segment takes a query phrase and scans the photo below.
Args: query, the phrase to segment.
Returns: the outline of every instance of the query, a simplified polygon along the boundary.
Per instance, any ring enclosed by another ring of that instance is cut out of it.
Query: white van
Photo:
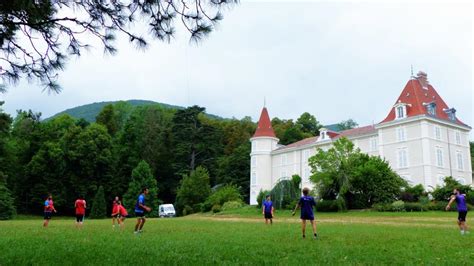
[[[164,205],[159,205],[158,212],[159,210],[159,217],[175,217],[176,215],[176,213],[173,204],[162,204]]]

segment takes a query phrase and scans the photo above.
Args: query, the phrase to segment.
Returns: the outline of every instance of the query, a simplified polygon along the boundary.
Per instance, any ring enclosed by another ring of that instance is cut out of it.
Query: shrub
[[[223,211],[235,209],[241,208],[243,205],[244,204],[240,201],[227,201],[229,202],[225,202],[222,206],[222,209]]]
[[[217,213],[221,211],[221,205],[217,204],[213,205],[211,210],[213,213]]]
[[[222,187],[217,190],[206,199],[208,200],[205,201],[201,210],[206,211],[212,210],[213,205],[217,205],[222,206],[225,202],[232,201],[242,201],[242,198],[240,194],[239,190],[236,186],[232,185],[227,185]]]
[[[403,211],[404,209],[405,203],[403,201],[399,200],[394,202],[391,205],[392,209],[390,210],[397,212]]]
[[[401,193],[400,199],[404,201],[405,202],[418,202],[420,198],[421,197],[422,197],[425,192],[424,187],[420,184],[419,184],[415,186],[407,186],[409,187],[405,188],[405,191]]]
[[[189,205],[185,205],[183,208],[182,214],[184,215],[182,216],[188,215],[193,213],[193,207],[192,209]]]
[[[336,202],[336,200],[322,200],[316,203],[316,210],[319,212],[337,212],[338,210],[338,206]]]
[[[451,196],[454,188],[457,188],[463,193],[469,194],[472,190],[472,188],[468,185],[462,185],[452,177],[449,176],[444,178],[444,184],[442,187],[438,186],[433,190],[432,194],[435,200],[440,201],[448,201]]]
[[[260,190],[259,194],[257,196],[257,208],[262,208],[262,204],[266,196],[270,194],[270,191],[266,190]]]
[[[194,212],[202,209],[199,204],[203,203],[207,199],[211,192],[209,172],[204,167],[198,166],[195,170],[191,171],[189,175],[183,175],[180,185],[177,191],[175,207],[176,205],[178,212],[181,211],[184,216],[184,207],[189,206]]]
[[[404,210],[408,212],[419,212],[424,211],[426,210],[424,206],[421,203],[417,202],[408,202],[404,203]]]
[[[466,199],[467,203],[470,203],[468,204],[474,205],[474,191],[471,191],[466,194]]]
[[[378,203],[373,205],[373,209],[374,209],[379,212],[383,212],[392,211],[392,205],[387,203]]]

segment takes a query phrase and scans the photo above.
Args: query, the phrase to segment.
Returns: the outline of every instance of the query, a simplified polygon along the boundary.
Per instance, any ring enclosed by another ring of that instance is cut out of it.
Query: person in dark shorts
[[[453,202],[456,201],[457,208],[458,214],[458,220],[457,222],[460,229],[461,235],[468,234],[470,234],[469,233],[466,222],[466,218],[468,210],[466,202],[466,196],[465,194],[461,194],[458,188],[455,188],[448,204],[446,207],[446,210],[449,210]]]
[[[145,212],[150,212],[151,208],[147,207],[145,204],[145,197],[148,193],[149,192],[148,188],[143,188],[141,193],[138,198],[135,207],[135,214],[137,218],[137,222],[135,226],[135,230],[134,232],[135,234],[143,232],[142,231],[142,229],[146,220],[145,216]]]
[[[316,204],[314,198],[311,196],[309,196],[309,188],[305,187],[302,191],[303,195],[300,199],[295,208],[292,214],[294,216],[298,208],[301,208],[301,213],[300,217],[302,222],[302,234],[303,238],[305,238],[306,224],[307,220],[309,220],[312,226],[314,238],[316,239],[318,237],[316,228],[316,224],[314,220],[314,217],[313,208]]]
[[[77,200],[75,201],[75,205],[76,223],[76,228],[82,228],[85,215],[86,207],[86,202],[82,196],[79,196]]]
[[[52,218],[52,214],[53,212],[56,213],[56,209],[54,207],[54,203],[52,199],[52,195],[50,193],[44,203],[44,220],[43,227],[48,227],[50,219]]]
[[[271,195],[267,195],[266,198],[267,199],[263,202],[262,213],[264,216],[265,220],[265,224],[268,224],[269,221],[271,225],[273,221],[272,222],[273,217],[274,209],[271,199]]]

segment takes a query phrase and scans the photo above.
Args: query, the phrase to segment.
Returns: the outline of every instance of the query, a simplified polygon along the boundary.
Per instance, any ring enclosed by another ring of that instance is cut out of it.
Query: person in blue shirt
[[[304,239],[305,237],[306,225],[306,221],[309,220],[312,226],[314,236],[315,240],[318,237],[316,228],[316,224],[314,220],[314,217],[313,208],[316,204],[314,199],[313,197],[308,195],[310,190],[308,189],[310,188],[305,187],[302,191],[303,195],[300,199],[295,208],[292,214],[294,216],[298,208],[301,208],[301,216],[300,216],[302,223],[302,235]]]
[[[466,202],[466,194],[461,194],[460,190],[457,188],[455,188],[448,204],[446,207],[447,212],[450,208],[452,203],[455,201],[457,206],[458,216],[458,225],[460,229],[461,235],[468,234],[469,232],[466,223],[466,218],[468,210]]]
[[[141,193],[138,197],[137,202],[135,206],[135,214],[137,218],[137,222],[135,226],[135,234],[143,232],[142,231],[142,229],[146,220],[145,216],[145,212],[150,212],[151,208],[147,207],[145,204],[145,197],[149,192],[148,188],[143,188]]]
[[[267,194],[266,199],[263,203],[262,213],[264,216],[265,220],[265,224],[268,224],[269,221],[271,225],[274,211],[274,208],[271,200],[271,196]]]

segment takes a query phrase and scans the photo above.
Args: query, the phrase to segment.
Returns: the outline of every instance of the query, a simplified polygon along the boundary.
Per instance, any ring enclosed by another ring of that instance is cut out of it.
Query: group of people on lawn
[[[146,196],[149,192],[148,188],[143,188],[137,200],[134,211],[137,218],[137,222],[135,226],[135,234],[141,233],[146,220],[145,214],[151,211],[151,208],[145,205],[145,200]],[[115,229],[115,221],[117,221],[118,226],[123,229],[124,225],[124,221],[128,214],[125,208],[122,204],[118,196],[116,196],[113,202],[112,206],[112,224]],[[81,195],[75,202],[76,226],[78,228],[82,228],[87,207],[86,202]],[[51,220],[52,214],[57,212],[54,206],[54,204],[51,193],[47,198],[44,203],[44,221],[43,226],[47,228],[50,220]]]
[[[292,213],[293,217],[299,207],[301,211],[300,215],[302,232],[302,237],[306,239],[306,225],[308,220],[311,224],[314,238],[317,239],[318,237],[316,224],[314,220],[314,213],[313,209],[316,205],[315,199],[309,195],[310,189],[304,188],[301,196]],[[466,195],[461,193],[456,187],[445,210],[449,210],[452,204],[456,202],[458,214],[458,225],[462,235],[469,233],[467,228],[466,221],[467,212]],[[137,222],[135,226],[135,234],[141,233],[146,220],[145,216],[147,212],[151,212],[151,208],[145,205],[145,198],[148,193],[148,188],[143,188],[137,200],[134,211],[137,218]],[[115,219],[119,225],[122,229],[124,225],[124,220],[128,215],[118,196],[113,200],[112,217],[112,224],[115,229]],[[262,204],[262,212],[266,224],[273,224],[274,212],[273,202],[271,200],[271,196],[267,195],[265,200]],[[86,207],[86,201],[80,196],[75,202],[76,222],[76,227],[81,228],[84,220]],[[56,211],[51,195],[49,195],[44,204],[44,222],[43,226],[47,227],[52,216]]]

